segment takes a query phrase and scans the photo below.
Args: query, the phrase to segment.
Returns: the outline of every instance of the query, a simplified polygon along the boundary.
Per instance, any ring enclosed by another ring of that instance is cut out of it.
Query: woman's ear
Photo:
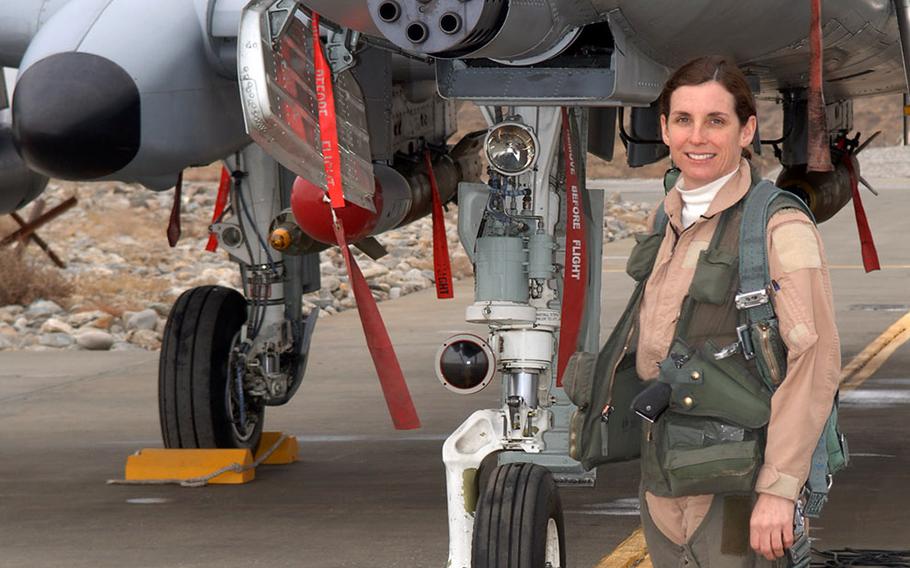
[[[669,138],[669,134],[667,128],[667,119],[666,115],[661,114],[660,117],[661,133],[663,142],[668,146],[670,145]]]
[[[757,128],[757,119],[755,115],[753,115],[748,118],[746,123],[743,126],[741,130],[741,136],[740,145],[742,148],[746,148],[751,145]]]

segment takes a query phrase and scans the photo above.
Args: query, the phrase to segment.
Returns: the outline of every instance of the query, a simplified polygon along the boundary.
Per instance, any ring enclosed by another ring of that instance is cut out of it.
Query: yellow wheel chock
[[[110,480],[110,484],[167,484],[172,483],[188,486],[200,486],[208,484],[243,484],[255,479],[255,468],[262,464],[289,464],[296,461],[299,449],[296,437],[283,435],[279,432],[264,432],[255,459],[249,449],[178,449],[144,448],[127,458],[124,480]]]

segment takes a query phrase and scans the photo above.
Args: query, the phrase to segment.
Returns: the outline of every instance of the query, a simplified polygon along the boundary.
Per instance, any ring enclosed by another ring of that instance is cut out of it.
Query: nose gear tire
[[[248,448],[255,452],[260,440],[264,421],[264,404],[251,397],[245,397],[245,422],[240,425],[236,405],[236,383],[230,379],[229,365],[232,345],[247,317],[247,301],[238,291],[218,286],[202,286],[185,291],[174,304],[165,327],[159,363],[159,414],[164,446],[170,448]]]
[[[472,568],[526,568],[565,567],[566,548],[562,506],[556,485],[549,470],[541,466],[528,463],[512,463],[496,467],[482,485],[475,516],[472,550]]]

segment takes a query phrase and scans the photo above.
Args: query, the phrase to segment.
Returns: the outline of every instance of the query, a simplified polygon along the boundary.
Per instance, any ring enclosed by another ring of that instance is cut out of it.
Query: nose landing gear
[[[528,463],[510,463],[496,468],[481,487],[475,515],[472,549],[472,568],[560,568],[566,566],[565,536],[562,507],[556,485],[549,470],[539,465]]]

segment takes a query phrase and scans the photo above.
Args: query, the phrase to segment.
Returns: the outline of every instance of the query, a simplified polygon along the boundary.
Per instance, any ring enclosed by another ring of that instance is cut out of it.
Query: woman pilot
[[[745,77],[735,65],[720,56],[695,59],[677,70],[665,85],[659,100],[663,140],[681,173],[663,203],[668,223],[659,245],[638,312],[637,373],[642,380],[653,380],[663,373],[687,372],[683,377],[697,392],[698,383],[735,384],[690,371],[690,357],[706,357],[705,369],[725,366],[744,383],[744,395],[719,410],[742,420],[666,413],[653,424],[646,424],[642,450],[642,523],[652,561],[657,568],[681,566],[777,566],[794,540],[794,509],[810,470],[811,459],[832,407],[840,372],[840,348],[823,245],[813,221],[798,207],[782,208],[767,220],[767,261],[772,284],[769,289],[778,325],[775,331],[783,353],[777,365],[766,360],[759,378],[759,365],[738,353],[734,323],[720,333],[709,329],[728,317],[741,317],[734,306],[735,284],[693,281],[702,265],[714,263],[701,273],[736,278],[735,246],[724,252],[723,239],[737,239],[742,213],[735,213],[760,179],[752,172],[748,150],[756,130],[756,105]],[[741,466],[754,459],[755,465],[744,487],[734,480],[708,481],[711,461],[697,462],[698,451]],[[765,391],[764,410],[746,411],[752,397],[761,395],[761,378],[775,383]],[[690,295],[705,307],[701,320],[691,312]],[[724,353],[722,341],[705,341],[713,334],[734,338]],[[687,453],[681,449],[694,440],[706,447]],[[705,441],[713,438],[734,442],[725,446],[711,446]],[[698,393],[681,403],[698,408]],[[678,354],[679,345],[692,351]]]

